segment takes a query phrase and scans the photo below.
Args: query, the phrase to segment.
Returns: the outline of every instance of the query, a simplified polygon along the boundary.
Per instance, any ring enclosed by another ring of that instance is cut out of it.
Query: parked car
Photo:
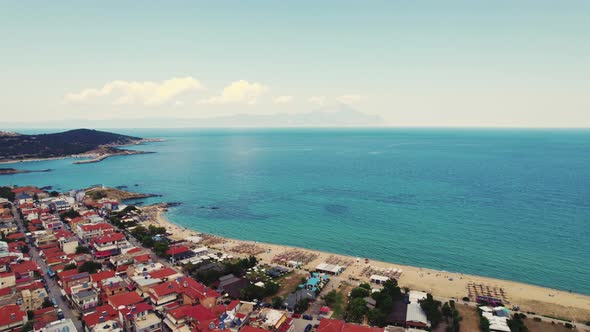
[[[292,318],[300,318],[301,316],[301,314],[295,313],[292,315]]]
[[[310,332],[312,328],[312,324],[307,324],[307,325],[304,330],[304,332]]]
[[[59,320],[64,319],[64,315],[62,310],[60,309],[58,309],[57,314]]]
[[[303,315],[302,318],[306,320],[313,320],[313,317],[310,315]]]

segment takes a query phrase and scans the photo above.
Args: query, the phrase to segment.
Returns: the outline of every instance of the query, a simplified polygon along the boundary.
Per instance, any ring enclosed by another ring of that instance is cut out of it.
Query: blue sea
[[[24,169],[54,169],[50,172],[0,176],[0,184],[50,186],[63,191],[98,184],[115,187],[126,185],[129,190],[163,195],[143,202],[165,201],[182,203],[167,214],[170,220],[186,227],[230,237],[297,246],[404,264],[507,279],[582,293],[590,293],[590,130],[404,129],[240,129],[138,130],[122,129],[115,132],[139,136],[165,138],[165,142],[151,143],[133,148],[157,152],[153,154],[109,158],[100,163],[73,165],[71,159],[13,164],[6,166]],[[215,210],[200,207],[220,207]]]

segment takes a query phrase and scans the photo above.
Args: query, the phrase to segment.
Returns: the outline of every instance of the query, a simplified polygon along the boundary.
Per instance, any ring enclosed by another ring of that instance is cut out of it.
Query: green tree
[[[52,301],[47,297],[46,297],[42,303],[42,308],[46,308],[54,306],[53,305]]]
[[[367,283],[362,283],[358,286],[361,288],[362,288],[366,289],[370,291],[371,289],[371,285]]]
[[[302,314],[303,313],[309,308],[310,300],[306,298],[298,302],[295,307],[295,312],[298,313]]]
[[[372,309],[368,311],[367,315],[369,322],[370,325],[379,326],[384,326],[386,323],[387,314],[380,310],[376,309]]]
[[[69,210],[64,212],[63,211],[60,215],[60,219],[63,221],[65,221],[67,219],[73,219],[77,217],[80,217],[80,214],[76,211],[72,209]]]
[[[156,254],[157,255],[161,257],[168,257],[168,254],[166,253],[169,248],[169,246],[167,242],[165,242],[159,241],[161,242],[156,242],[153,247],[154,247],[154,251]]]
[[[525,325],[522,316],[517,313],[513,315],[511,319],[507,321],[507,323],[511,331],[512,332],[527,332],[529,331],[527,327]]]
[[[72,270],[77,268],[77,265],[75,263],[72,263],[68,264],[64,266],[63,271]]]
[[[332,290],[322,297],[326,304],[326,305],[331,307],[332,306],[336,303],[337,299],[339,293],[334,290]]]
[[[97,262],[91,261],[85,261],[78,269],[78,270],[80,273],[84,272],[88,272],[89,274],[93,274],[97,272],[102,268],[102,264]]]
[[[489,320],[485,317],[481,316],[480,319],[480,331],[485,332],[490,332],[490,324]]]
[[[51,191],[50,194],[51,197],[58,197],[60,195],[59,192],[55,191]]]
[[[261,300],[262,299],[266,296],[266,292],[265,288],[250,284],[244,288],[240,291],[241,295],[240,299],[247,301],[252,301],[255,299]]]
[[[272,298],[272,307],[275,309],[280,309],[283,307],[284,303],[284,302],[283,298],[279,296],[276,296]]]
[[[365,288],[359,287],[355,288],[351,291],[351,298],[364,298],[369,296],[370,295],[370,291]]]
[[[3,198],[4,198],[12,202],[13,201],[15,200],[16,196],[12,191],[13,190],[9,187],[0,187],[0,197]]]
[[[361,323],[368,310],[365,299],[358,297],[360,298],[353,298],[350,302],[348,306],[347,315],[346,317],[348,321],[356,323]]]
[[[80,245],[76,247],[76,254],[88,254],[90,253],[90,249],[89,248],[85,246],[80,246]]]
[[[420,304],[427,317],[431,322],[432,327],[437,328],[442,318],[442,314],[440,310],[441,302],[434,300],[431,294],[427,294],[427,298],[419,301]]]

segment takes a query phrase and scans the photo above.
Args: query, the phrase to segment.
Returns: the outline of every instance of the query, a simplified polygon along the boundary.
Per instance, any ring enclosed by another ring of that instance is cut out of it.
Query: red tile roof
[[[104,235],[96,237],[92,240],[96,243],[100,244],[104,244],[106,243],[122,241],[126,239],[125,235],[121,233],[112,233]]]
[[[85,232],[95,231],[100,230],[113,230],[114,228],[113,226],[107,223],[98,223],[96,224],[89,224],[79,225],[80,229]]]
[[[317,332],[384,332],[383,328],[354,324],[349,323],[345,323],[344,321],[332,319],[322,319],[317,329]]]
[[[227,305],[221,304],[217,305],[212,309],[215,314],[220,315],[228,311],[230,311],[236,308],[236,306],[241,302],[238,300],[233,300]]]
[[[120,310],[121,314],[126,318],[131,318],[131,317],[136,315],[139,313],[153,310],[153,306],[152,305],[145,302],[142,302],[137,304],[129,306],[125,308]]]
[[[325,318],[321,320],[319,325],[317,329],[317,332],[341,332],[344,326],[345,322],[341,320],[329,319]]]
[[[165,252],[169,255],[179,254],[190,251],[190,250],[191,249],[186,246],[172,246]]]
[[[101,315],[104,315],[106,317],[105,320],[116,319],[118,316],[118,312],[114,307],[109,304],[106,304],[95,308],[94,312],[84,315],[82,319],[89,328],[99,323]]]
[[[16,194],[26,192],[38,193],[42,193],[43,191],[35,187],[29,186],[25,186],[27,187],[20,187],[12,189],[12,192]]]
[[[38,271],[39,269],[38,265],[33,261],[24,261],[24,262],[17,264],[11,264],[10,267],[11,271],[16,273],[19,274],[26,274],[34,271]]]
[[[90,275],[92,282],[95,282],[100,285],[102,281],[102,280],[110,278],[115,276],[115,271],[109,270],[105,270],[107,271],[101,271]]]
[[[192,317],[194,321],[203,322],[216,321],[217,317],[212,311],[203,306],[199,304],[194,306],[186,305],[180,307],[169,311],[169,315],[170,314],[177,320],[188,317]]]
[[[14,233],[6,236],[7,239],[11,240],[25,238],[25,233]]]
[[[14,304],[11,304],[0,307],[0,326],[5,326],[16,323],[16,322],[23,321],[26,316],[26,312],[21,310],[18,305]]]
[[[131,254],[138,253],[144,251],[141,248],[135,247],[127,251],[127,254]]]
[[[156,296],[159,297],[165,296],[174,293],[179,294],[183,294],[194,300],[196,299],[203,300],[207,298],[215,297],[216,298],[220,296],[219,293],[211,289],[189,277],[180,277],[179,279],[159,284],[151,288]],[[150,291],[150,296],[152,295]]]
[[[79,273],[78,272],[76,269],[70,269],[72,270],[68,270],[57,273],[57,275],[59,279],[63,279],[69,276],[75,275]]]
[[[138,293],[134,291],[129,291],[131,292],[125,292],[114,295],[109,297],[108,301],[113,307],[118,308],[121,306],[127,306],[139,303],[143,301],[143,299]]]
[[[179,274],[179,272],[169,267],[167,267],[156,271],[150,272],[149,275],[152,278],[160,278],[158,279],[169,277],[173,275]]]
[[[134,260],[138,263],[143,263],[147,262],[151,260],[151,258],[149,254],[141,254],[143,255],[138,255],[134,257]]]
[[[12,290],[12,288],[8,287],[6,288],[0,288],[0,297],[3,297],[9,295],[13,293]]]

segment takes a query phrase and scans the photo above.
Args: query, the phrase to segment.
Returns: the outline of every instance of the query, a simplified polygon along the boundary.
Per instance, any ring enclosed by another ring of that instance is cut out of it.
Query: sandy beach
[[[509,303],[506,306],[519,305],[522,311],[535,313],[578,322],[585,322],[590,320],[590,296],[505,280],[429,269],[371,260],[366,263],[364,258],[353,257],[289,246],[226,238],[215,236],[216,240],[210,242],[209,247],[225,251],[240,245],[253,245],[262,250],[255,256],[265,263],[272,264],[274,256],[290,252],[295,249],[308,253],[315,258],[301,267],[307,270],[313,270],[319,263],[337,260],[350,264],[340,276],[351,280],[368,281],[368,277],[364,274],[368,269],[377,270],[399,269],[403,271],[398,279],[400,286],[431,293],[435,296],[460,299],[468,295],[468,288],[470,284],[478,287],[489,288],[496,291],[502,289]],[[174,240],[182,240],[202,233],[179,226],[169,221],[165,216],[165,209],[158,206],[151,206],[142,209],[150,215],[146,223],[166,227]],[[236,255],[235,250],[230,253]]]

